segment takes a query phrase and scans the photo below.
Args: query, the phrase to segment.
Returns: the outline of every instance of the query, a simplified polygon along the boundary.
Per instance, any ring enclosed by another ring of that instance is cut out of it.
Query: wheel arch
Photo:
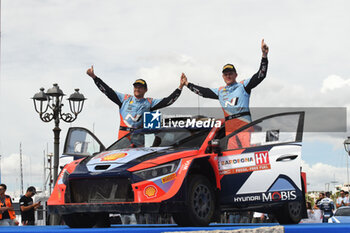
[[[189,171],[187,175],[188,176],[195,174],[199,174],[204,176],[208,178],[213,185],[217,188],[218,187],[216,175],[213,167],[209,160],[210,159],[210,155],[206,157],[198,158],[194,159],[190,166]]]

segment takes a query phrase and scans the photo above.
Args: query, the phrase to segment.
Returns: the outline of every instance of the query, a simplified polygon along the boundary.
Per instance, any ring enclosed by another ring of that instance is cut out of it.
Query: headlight
[[[68,176],[70,175],[67,170],[65,170],[62,178],[62,183],[66,185],[68,184]]]
[[[70,175],[66,169],[64,168],[61,172],[58,177],[59,178],[57,182],[58,185],[63,184],[67,185],[68,183],[68,176]]]
[[[146,180],[157,177],[165,175],[173,172],[176,171],[177,168],[179,164],[180,160],[178,160],[165,164],[159,165],[159,166],[146,169],[134,172],[133,174],[138,176]]]

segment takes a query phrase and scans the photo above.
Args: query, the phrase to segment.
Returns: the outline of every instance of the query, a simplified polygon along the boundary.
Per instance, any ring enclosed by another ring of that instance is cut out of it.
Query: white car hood
[[[92,172],[101,172],[113,169],[140,157],[150,153],[163,150],[168,148],[170,147],[149,147],[147,148],[130,148],[108,151],[102,152],[96,155],[92,158],[90,160],[86,165],[89,171]],[[99,165],[111,165],[106,169],[100,170],[96,170],[95,167]]]

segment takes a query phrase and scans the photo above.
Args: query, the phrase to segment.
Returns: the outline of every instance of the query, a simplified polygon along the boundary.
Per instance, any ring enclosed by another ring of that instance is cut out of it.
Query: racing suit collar
[[[141,101],[145,99],[144,97],[140,98],[137,98],[135,95],[134,97],[135,101]]]
[[[236,82],[233,83],[229,85],[226,85],[225,88],[229,88],[234,86],[238,83]]]

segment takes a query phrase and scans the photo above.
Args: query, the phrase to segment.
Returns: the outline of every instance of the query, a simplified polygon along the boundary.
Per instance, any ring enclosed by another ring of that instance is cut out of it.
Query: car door
[[[105,150],[105,147],[95,135],[87,129],[79,127],[72,127],[68,130],[63,151],[63,155],[68,156],[73,156],[75,160],[76,159],[88,156],[92,156],[94,154],[102,151]]]
[[[292,112],[290,113],[284,113],[268,116],[255,121],[228,135],[220,140],[221,154],[218,159],[219,165],[219,171],[222,176],[221,183],[221,203],[231,206],[254,205],[260,205],[263,203],[273,203],[297,200],[302,200],[303,197],[302,192],[300,169],[301,165],[301,147],[304,117],[304,112]]]

